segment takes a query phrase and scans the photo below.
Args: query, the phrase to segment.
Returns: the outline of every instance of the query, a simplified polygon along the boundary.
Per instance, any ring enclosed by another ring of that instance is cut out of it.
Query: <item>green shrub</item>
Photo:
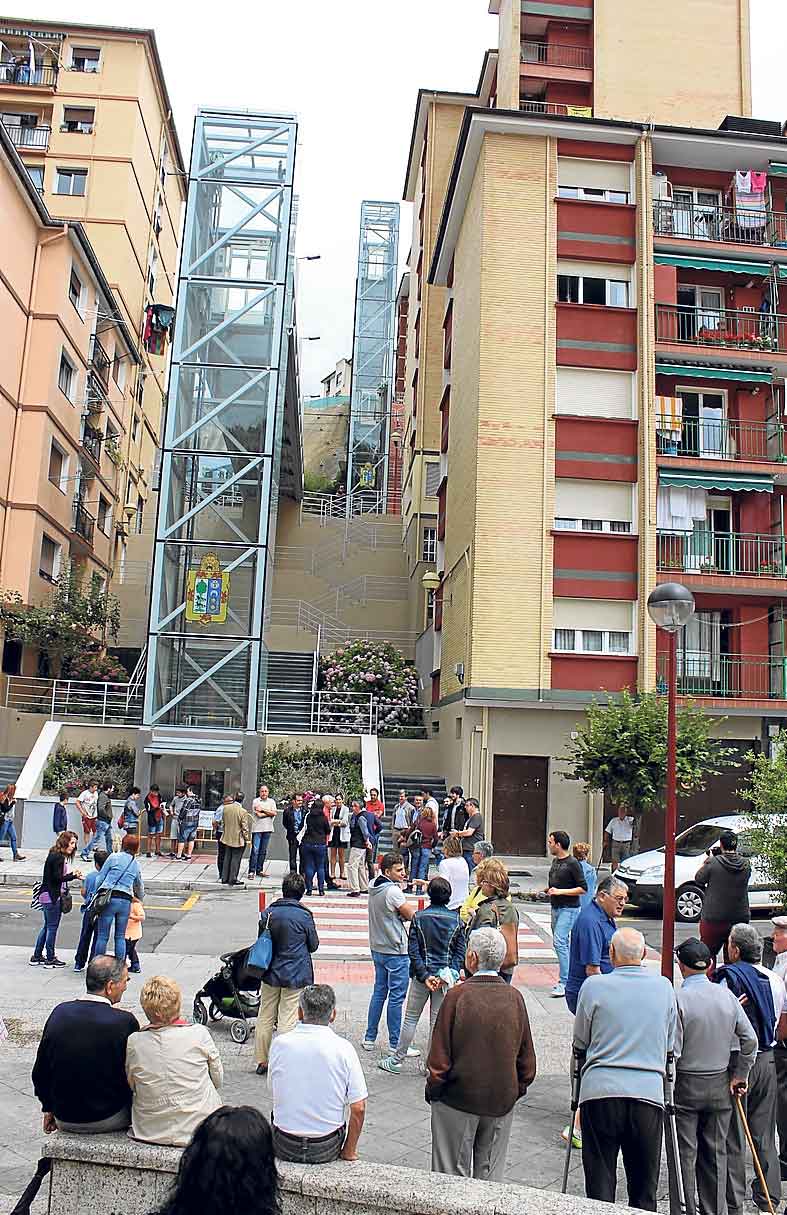
[[[346,643],[320,659],[319,683],[321,690],[335,694],[324,699],[322,711],[325,717],[341,727],[341,732],[365,732],[369,715],[368,702],[361,698],[371,693],[377,716],[377,731],[380,735],[413,737],[426,736],[422,710],[418,700],[418,674],[414,665],[392,643],[358,640]],[[350,694],[344,701],[340,693]]]
[[[316,792],[342,792],[347,800],[362,796],[363,790],[360,754],[352,754],[326,747],[293,747],[283,743],[266,749],[262,758],[259,773],[259,784],[265,783],[269,786],[272,796],[279,802],[295,793]]]
[[[124,796],[133,783],[135,755],[133,749],[123,742],[104,747],[87,745],[76,749],[63,744],[49,759],[43,778],[43,790],[55,792],[63,788],[72,796],[84,789],[85,782],[91,779],[99,781],[111,780],[115,784],[116,794]]]

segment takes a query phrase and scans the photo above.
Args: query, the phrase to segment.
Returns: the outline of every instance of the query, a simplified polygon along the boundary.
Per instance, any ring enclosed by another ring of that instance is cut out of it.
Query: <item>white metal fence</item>
[[[139,681],[125,684],[37,678],[21,676],[7,676],[5,706],[21,712],[45,714],[53,720],[77,718],[103,725],[138,724],[142,721],[143,685]]]
[[[319,636],[319,644],[322,652],[354,640],[389,641],[409,657],[413,656],[418,633],[414,631],[363,629],[345,625],[339,618],[299,599],[276,598],[272,600],[267,623],[272,626],[277,625],[289,626]]]
[[[260,695],[259,731],[269,733],[293,733],[342,734],[355,735],[376,733],[377,709],[371,694],[324,691],[309,693],[267,687]]]

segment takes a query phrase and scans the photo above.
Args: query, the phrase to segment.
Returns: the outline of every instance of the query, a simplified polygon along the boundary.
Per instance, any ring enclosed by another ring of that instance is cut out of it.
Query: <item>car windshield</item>
[[[687,857],[694,857],[700,855],[709,850],[717,843],[722,829],[718,825],[708,824],[700,824],[688,830],[676,840],[676,855]]]

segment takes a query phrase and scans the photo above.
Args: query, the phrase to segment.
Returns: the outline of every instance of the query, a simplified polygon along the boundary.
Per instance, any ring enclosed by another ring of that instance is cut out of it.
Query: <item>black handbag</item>
[[[94,924],[101,914],[107,907],[113,895],[114,887],[109,887],[102,884],[95,892],[93,897],[85,912],[89,919],[90,925]],[[130,855],[127,865],[120,875],[121,876],[126,872],[135,858]]]
[[[66,890],[61,893],[60,901],[62,914],[67,914],[71,912],[73,908],[73,900],[70,891]]]

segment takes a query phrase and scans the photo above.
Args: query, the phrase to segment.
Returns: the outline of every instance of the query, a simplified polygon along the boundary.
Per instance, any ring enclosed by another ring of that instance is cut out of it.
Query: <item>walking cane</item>
[[[679,1152],[676,1117],[676,1111],[674,1103],[674,1054],[669,1052],[666,1059],[665,1080],[665,1091],[666,1101],[665,1108],[673,1157],[676,1188],[681,1215],[687,1215],[687,1207],[685,1189]]]
[[[736,1094],[736,1102],[746,1138],[751,1152],[757,1175],[765,1195],[770,1215],[775,1215],[774,1209],[759,1158],[758,1157],[747,1120],[743,1107],[740,1094]]]
[[[572,1052],[571,1077],[571,1108],[561,1193],[566,1194],[567,1188],[576,1114],[579,1104],[579,1097],[581,1082],[581,1073],[585,1058],[585,1052],[573,1047]]]

